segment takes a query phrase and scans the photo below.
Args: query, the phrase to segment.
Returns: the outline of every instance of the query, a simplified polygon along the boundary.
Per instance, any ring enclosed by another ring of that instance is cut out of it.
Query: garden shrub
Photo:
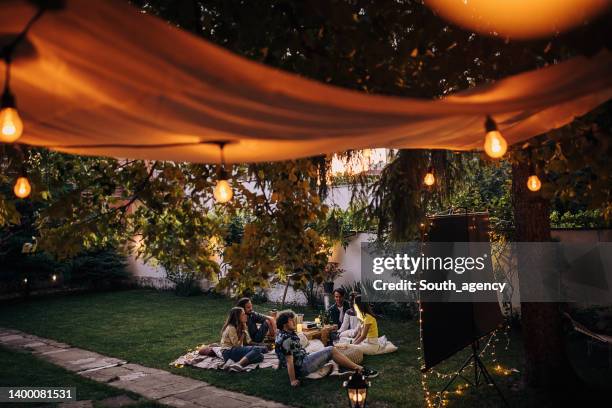
[[[54,260],[51,256],[44,252],[22,253],[23,244],[32,244],[32,237],[24,233],[22,234],[17,234],[7,241],[0,249],[0,293],[28,292],[33,289],[46,288],[54,285],[51,278],[54,274],[60,277],[68,267],[67,263]]]
[[[130,276],[127,270],[127,258],[112,248],[103,249],[85,252],[73,258],[70,263],[70,267],[64,275],[64,281],[71,286],[77,286],[95,289],[117,289],[128,285]]]
[[[176,295],[183,296],[190,296],[202,293],[198,280],[198,275],[190,269],[183,267],[175,267],[173,268],[166,268],[166,275],[167,279],[174,283],[175,287],[174,290]]]

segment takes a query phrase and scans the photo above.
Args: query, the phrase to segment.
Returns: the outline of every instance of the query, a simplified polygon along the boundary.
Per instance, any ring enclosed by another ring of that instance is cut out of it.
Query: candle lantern
[[[370,383],[366,381],[365,376],[359,373],[355,373],[349,377],[349,380],[343,383],[343,387],[347,390],[347,394],[350,408],[365,408],[366,404],[368,388],[370,387]]]

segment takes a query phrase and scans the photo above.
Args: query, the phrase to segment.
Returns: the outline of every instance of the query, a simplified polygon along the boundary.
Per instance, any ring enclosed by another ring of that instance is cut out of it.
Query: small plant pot
[[[324,292],[327,294],[332,294],[334,290],[334,282],[324,282],[323,285]]]

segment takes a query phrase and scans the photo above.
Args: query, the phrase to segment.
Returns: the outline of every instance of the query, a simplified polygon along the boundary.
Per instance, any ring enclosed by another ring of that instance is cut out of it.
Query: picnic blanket
[[[225,370],[232,371],[230,367],[234,362],[232,360],[224,361],[221,354],[221,347],[213,344],[209,345],[217,356],[205,356],[199,355],[197,350],[188,352],[169,364],[172,366],[189,366],[197,368],[216,370]],[[274,351],[263,354],[264,358],[262,362],[250,364],[244,367],[244,372],[249,372],[259,368],[271,368],[278,369],[279,365],[279,361]],[[318,379],[330,375],[341,375],[338,365],[335,362],[331,361],[316,372],[309,375],[305,378],[314,379]],[[321,350],[324,346],[320,340],[309,340],[301,333],[299,334],[302,345],[310,353]]]
[[[199,354],[197,350],[189,352],[186,354],[181,356],[170,364],[172,366],[180,366],[185,365],[205,369],[223,370],[227,369],[235,362],[230,359],[226,362],[223,360],[220,346],[209,345],[217,356],[204,356]],[[248,372],[258,368],[273,368],[277,370],[279,363],[278,359],[273,351],[263,354],[263,362],[250,364],[244,367],[244,371]]]

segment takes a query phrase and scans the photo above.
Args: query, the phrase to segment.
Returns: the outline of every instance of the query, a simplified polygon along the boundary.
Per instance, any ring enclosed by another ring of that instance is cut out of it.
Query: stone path
[[[6,347],[30,352],[41,358],[87,378],[142,395],[144,398],[174,407],[197,408],[287,408],[286,405],[218,388],[201,381],[173,374],[166,371],[146,367],[78,348],[62,343],[21,332],[16,330],[0,328],[0,344]]]

